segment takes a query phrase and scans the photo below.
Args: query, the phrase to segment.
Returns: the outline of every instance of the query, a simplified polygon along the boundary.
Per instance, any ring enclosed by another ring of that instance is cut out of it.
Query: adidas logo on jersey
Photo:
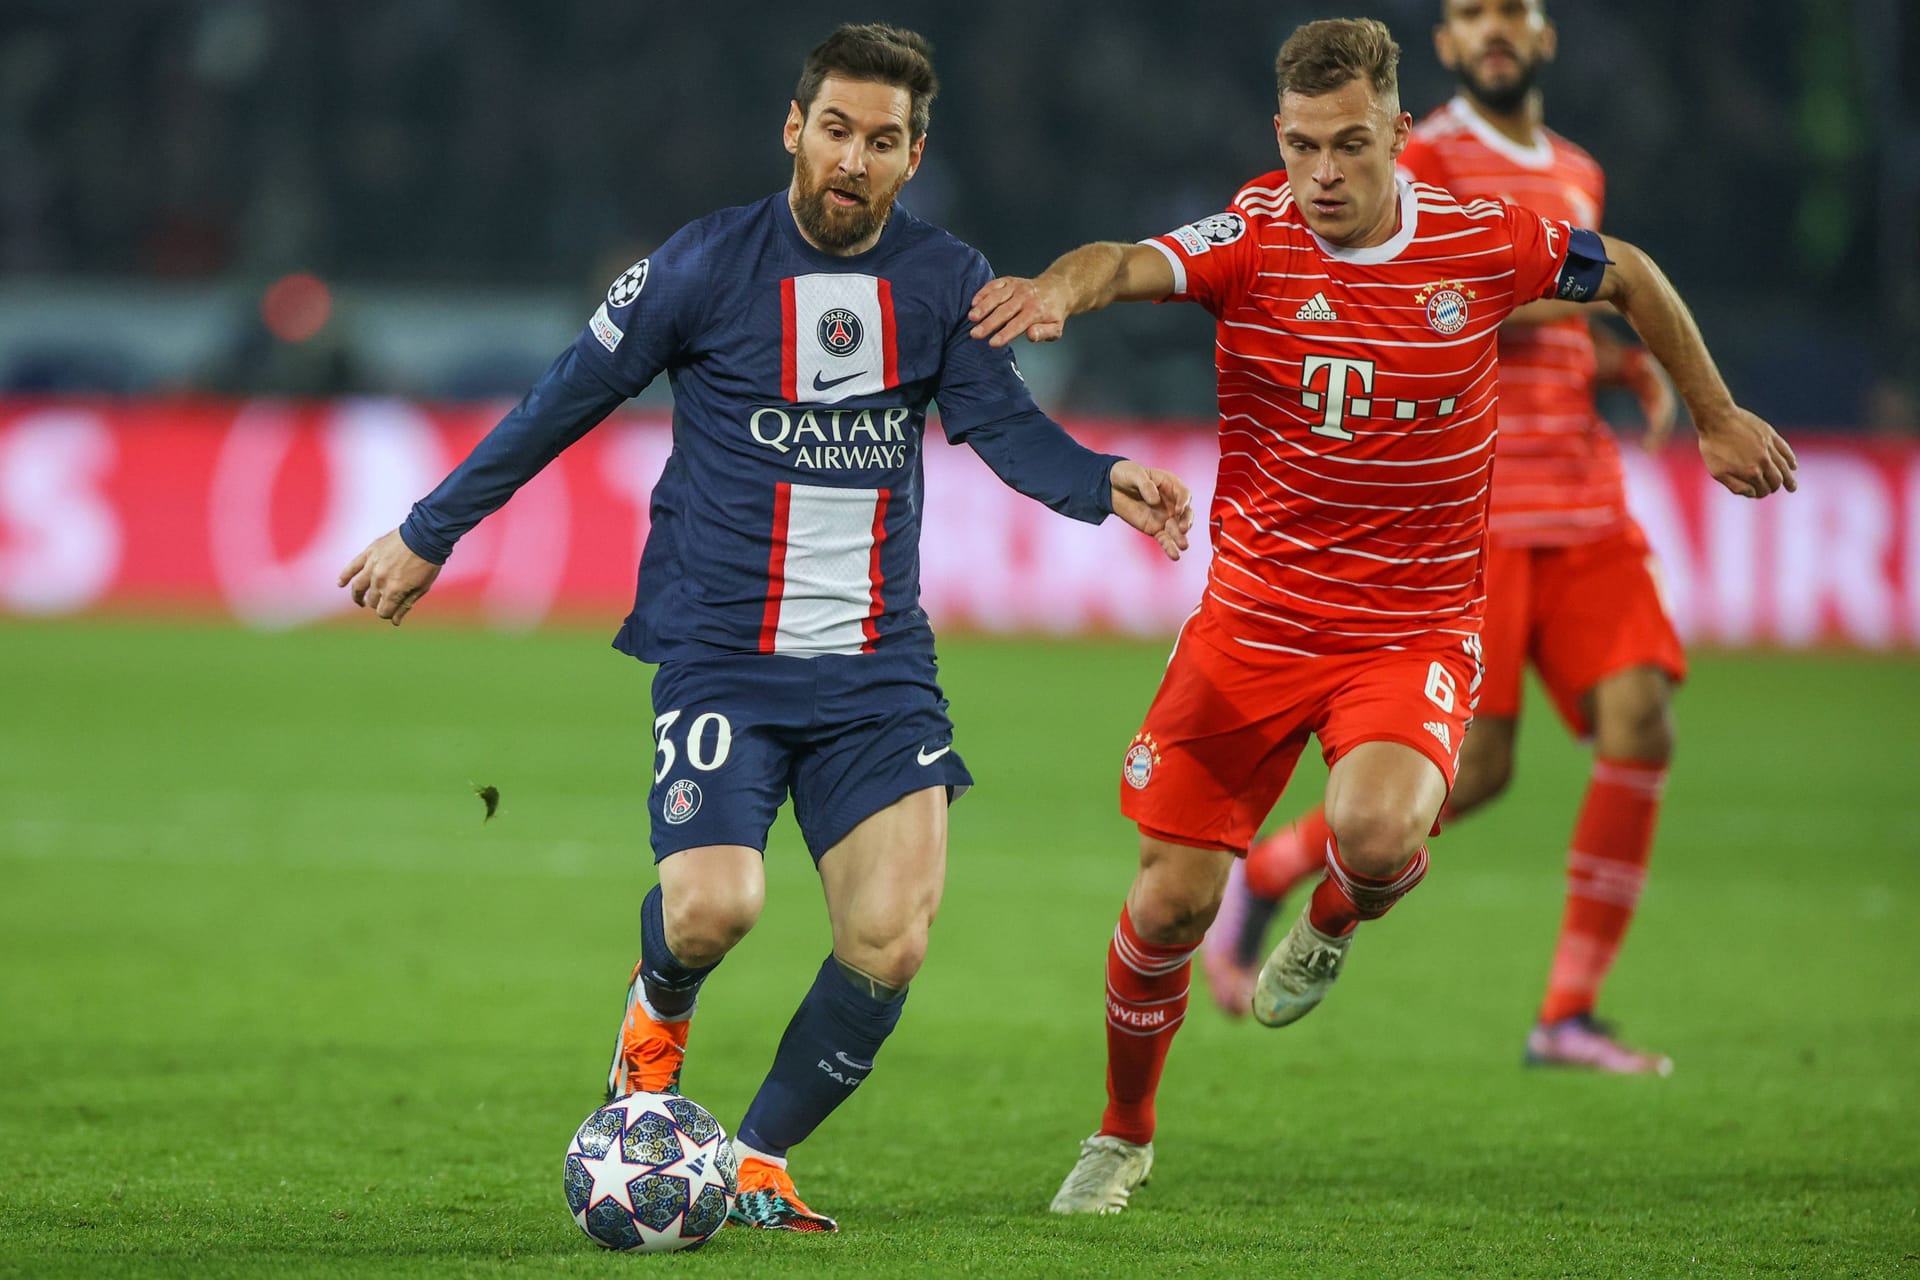
[[[1295,318],[1301,320],[1324,321],[1336,321],[1338,317],[1326,299],[1323,292],[1317,292],[1295,312]]]
[[[1424,722],[1423,727],[1433,735],[1449,753],[1453,750],[1450,738],[1449,726],[1442,722],[1430,722]]]

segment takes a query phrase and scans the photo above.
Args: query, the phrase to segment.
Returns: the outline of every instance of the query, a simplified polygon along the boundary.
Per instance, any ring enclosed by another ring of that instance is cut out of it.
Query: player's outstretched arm
[[[1698,431],[1703,459],[1713,477],[1733,493],[1759,499],[1782,488],[1795,491],[1797,461],[1788,443],[1765,420],[1735,404],[1686,306],[1658,266],[1644,252],[1627,242],[1602,236],[1602,242],[1610,261],[1595,298],[1613,303],[1668,372]]]
[[[1146,245],[1096,241],[1061,256],[1037,278],[1000,277],[988,282],[974,297],[968,318],[975,323],[970,335],[1001,348],[1023,335],[1035,343],[1061,338],[1066,319],[1120,301],[1160,301],[1172,296],[1176,283],[1171,264],[1160,250]]]
[[[431,587],[442,567],[417,555],[409,548],[396,528],[372,542],[341,571],[337,585],[349,589],[355,606],[374,609],[377,616],[399,626],[408,612]]]
[[[1113,511],[1130,525],[1154,538],[1170,560],[1177,561],[1188,546],[1188,532],[1192,525],[1191,494],[1184,482],[1171,472],[1144,466],[1132,460],[1122,460],[1114,465],[1109,474]]]

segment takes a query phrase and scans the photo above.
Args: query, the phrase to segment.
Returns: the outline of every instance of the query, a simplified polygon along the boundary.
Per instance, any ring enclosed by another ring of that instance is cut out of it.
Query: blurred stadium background
[[[601,644],[629,603],[650,485],[665,455],[665,380],[473,534],[405,635],[342,625],[337,567],[400,517],[576,333],[611,278],[686,220],[785,184],[778,130],[802,53],[836,21],[884,18],[928,33],[945,87],[909,205],[1023,274],[1081,240],[1151,235],[1217,209],[1245,178],[1273,167],[1271,55],[1297,21],[1355,11],[1322,5],[900,0],[872,7],[439,0],[8,0],[0,6],[0,979],[0,1274],[259,1274],[586,1266],[558,1208],[557,1152],[590,1101],[644,883],[645,680]],[[1662,555],[1679,624],[1699,649],[1656,874],[1616,983],[1636,1031],[1682,1063],[1665,1093],[1511,1074],[1558,910],[1562,854],[1584,764],[1538,705],[1514,799],[1447,842],[1459,856],[1357,967],[1348,1011],[1316,1022],[1283,1055],[1198,1009],[1171,1069],[1180,1139],[1147,1215],[1060,1228],[1038,1212],[1098,1097],[1097,954],[1131,862],[1110,773],[1205,569],[1054,518],[1006,492],[966,450],[930,449],[925,601],[948,647],[957,722],[983,787],[956,812],[953,884],[923,996],[875,1091],[808,1154],[860,1230],[818,1266],[1105,1276],[1174,1250],[1216,1275],[1264,1272],[1279,1249],[1321,1274],[1913,1275],[1919,960],[1906,919],[1920,894],[1920,408],[1920,18],[1907,0],[1561,0],[1547,116],[1607,168],[1607,229],[1648,247],[1691,300],[1738,396],[1787,430],[1803,461],[1801,493],[1754,505],[1715,491],[1686,438],[1658,457],[1627,449],[1633,501]],[[1211,322],[1195,308],[1122,308],[1021,356],[1039,398],[1089,442],[1162,462],[1211,487]],[[782,826],[767,922],[719,984],[695,1092],[731,1123],[798,989],[766,975],[824,938],[805,862]],[[1436,0],[1373,0],[1402,43],[1404,103],[1418,116],[1451,93],[1427,43]],[[1283,1198],[1245,1177],[1306,1114],[1346,1116],[1341,1141],[1313,1141]],[[1402,1117],[1354,1116],[1349,1088],[1406,1062]],[[724,1238],[693,1264],[757,1275],[755,1246]],[[500,783],[506,810],[483,829],[468,783]],[[979,1116],[1001,1116],[1021,1140],[983,1157]],[[133,1082],[156,1104],[129,1126],[111,1100]],[[1027,1054],[981,1061],[981,1043],[1011,1025]]]

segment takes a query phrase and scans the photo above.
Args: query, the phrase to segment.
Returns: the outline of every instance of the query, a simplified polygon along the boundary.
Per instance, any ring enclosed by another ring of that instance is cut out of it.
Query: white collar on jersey
[[[1448,111],[1488,148],[1517,164],[1530,169],[1546,169],[1553,163],[1553,148],[1544,131],[1536,127],[1532,144],[1523,146],[1504,135],[1476,111],[1463,97],[1457,95],[1447,105]]]
[[[1412,184],[1403,176],[1395,175],[1399,204],[1399,229],[1391,239],[1378,245],[1356,248],[1337,246],[1325,240],[1307,227],[1320,251],[1337,260],[1358,265],[1372,265],[1391,261],[1413,241],[1415,235],[1418,215],[1418,203]]]

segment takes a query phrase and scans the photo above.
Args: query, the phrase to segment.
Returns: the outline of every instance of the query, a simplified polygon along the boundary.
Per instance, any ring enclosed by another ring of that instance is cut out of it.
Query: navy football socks
[[[700,986],[720,962],[697,968],[688,967],[675,957],[667,944],[664,926],[662,890],[657,883],[643,899],[641,917],[642,929],[641,974],[648,1003],[660,1017],[676,1020],[693,1007]]]
[[[898,1022],[907,994],[904,990],[886,1000],[871,994],[871,982],[863,978],[858,988],[831,954],[822,966],[783,1035],[770,1070],[739,1127],[739,1141],[754,1151],[778,1158],[809,1135],[870,1074],[876,1053]]]

